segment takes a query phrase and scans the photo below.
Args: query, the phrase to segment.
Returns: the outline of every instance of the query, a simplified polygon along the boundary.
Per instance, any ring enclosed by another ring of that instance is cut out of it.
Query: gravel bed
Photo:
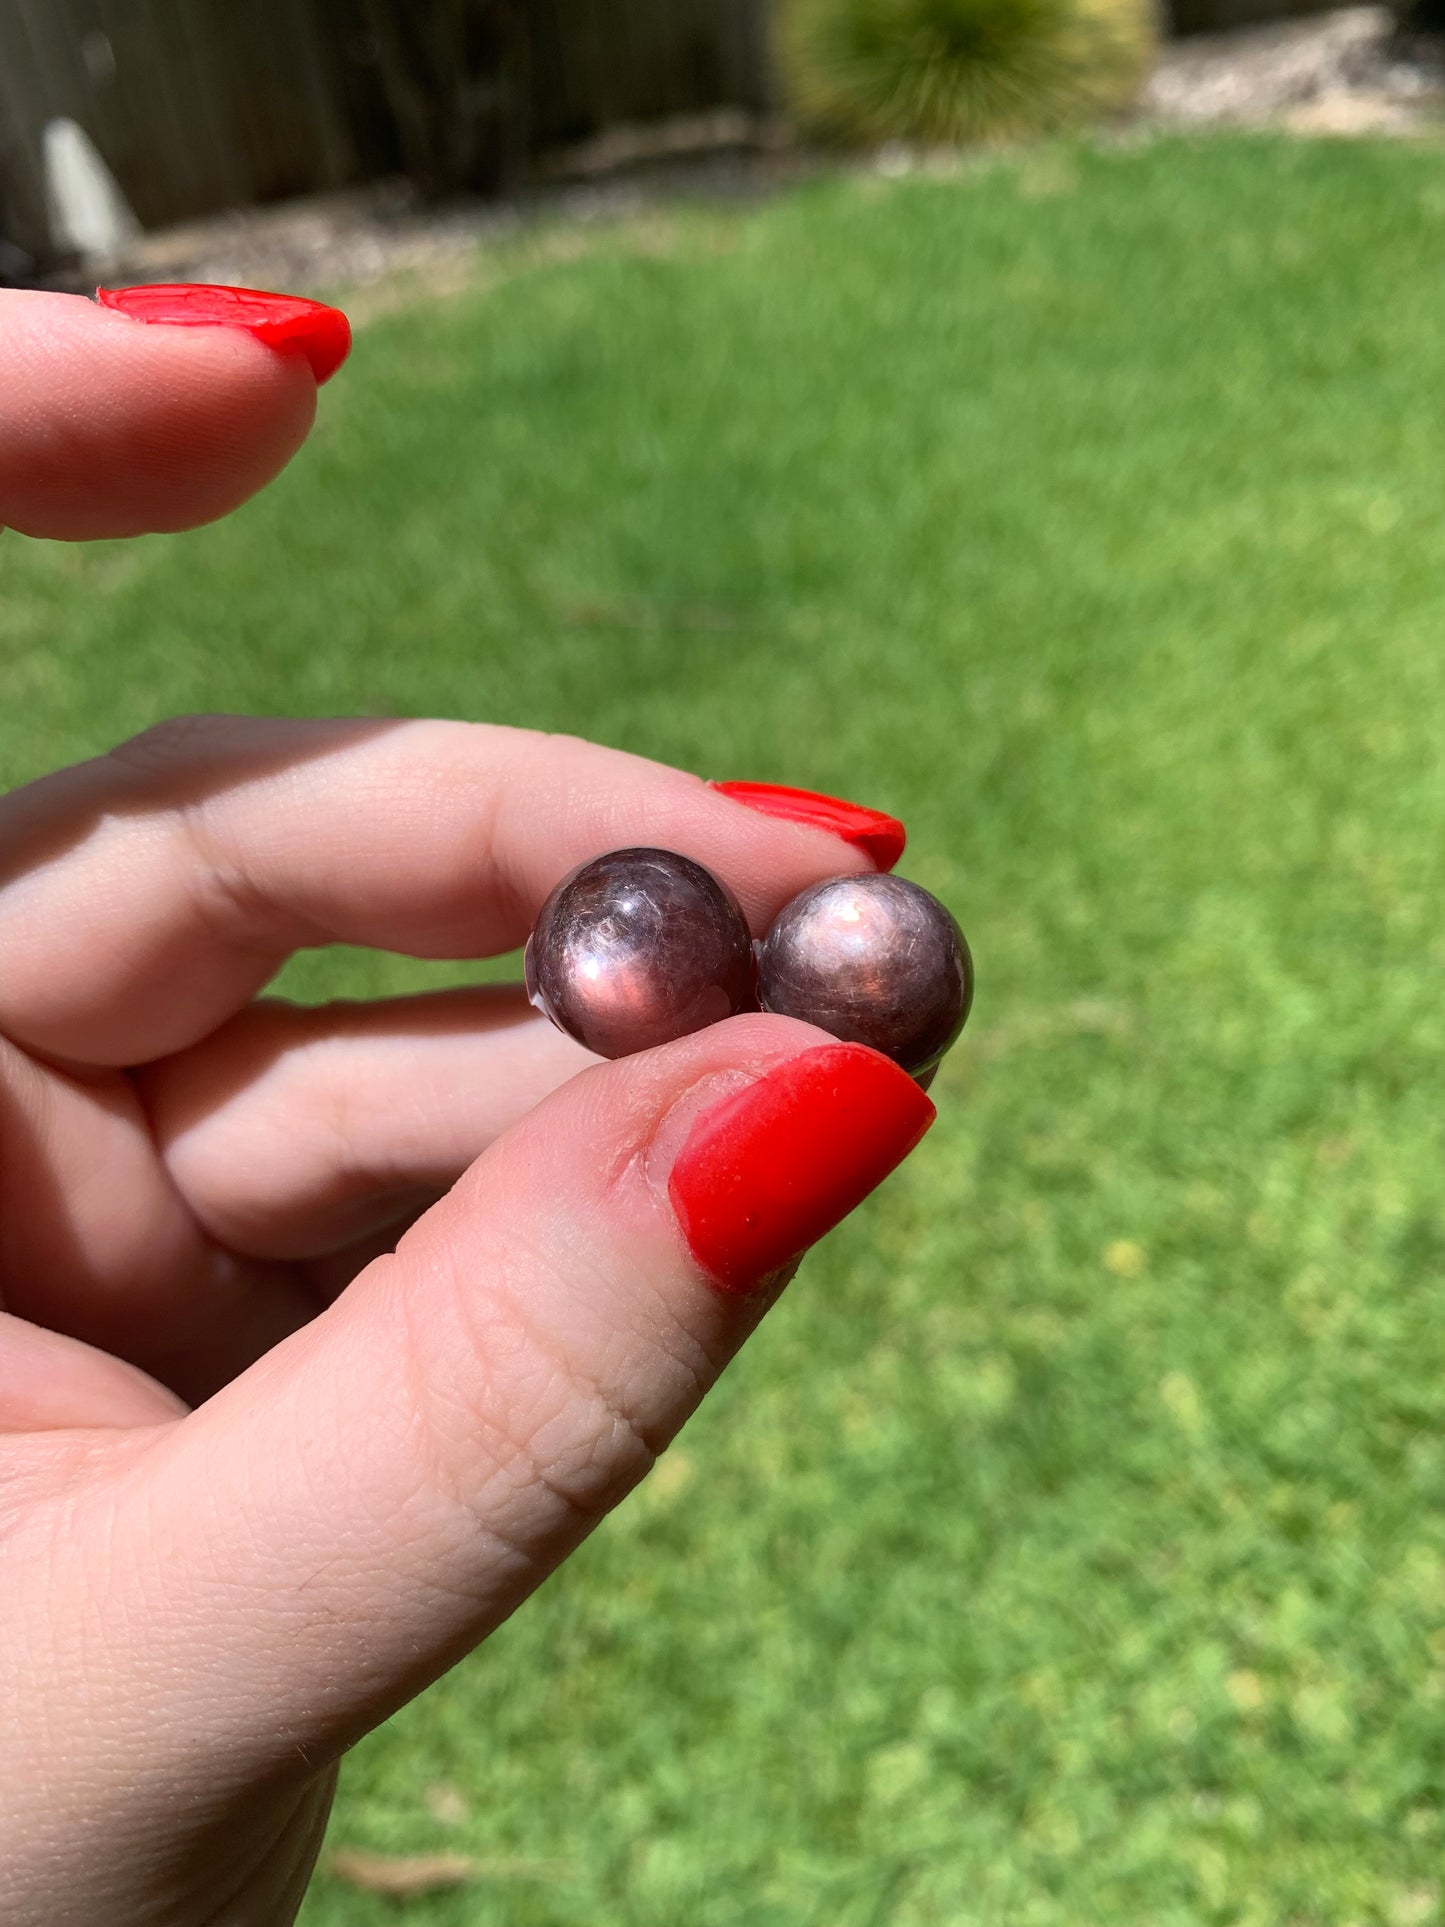
[[[1145,121],[1172,127],[1277,126],[1299,133],[1413,133],[1427,131],[1442,107],[1442,70],[1438,48],[1402,43],[1388,8],[1357,7],[1223,34],[1194,36],[1167,44],[1142,100]]]

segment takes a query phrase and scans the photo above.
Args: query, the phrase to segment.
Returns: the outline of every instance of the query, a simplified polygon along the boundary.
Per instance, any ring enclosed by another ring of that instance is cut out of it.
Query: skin
[[[304,1011],[256,995],[296,947],[341,940],[424,956],[475,956],[514,947],[557,876],[598,850],[646,840],[691,854],[728,880],[757,928],[806,884],[868,862],[827,833],[748,812],[688,775],[579,741],[457,723],[344,724],[204,718],[170,723],[0,803],[0,1706],[0,1916],[12,1927],[286,1923],[299,1905],[320,1843],[340,1754],[486,1636],[645,1473],[775,1296],[726,1298],[697,1273],[668,1206],[667,1175],[693,1119],[742,1080],[828,1040],[790,1019],[744,1017],[634,1059],[600,1066],[504,988]],[[65,539],[179,529],[231,510],[278,471],[304,440],[316,402],[307,364],[228,330],[147,327],[68,296],[0,295],[0,523]]]

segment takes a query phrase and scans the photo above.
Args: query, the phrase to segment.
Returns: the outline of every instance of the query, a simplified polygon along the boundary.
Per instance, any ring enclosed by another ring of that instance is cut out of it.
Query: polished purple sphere
[[[555,888],[543,906],[525,950],[526,987],[530,1000],[563,1030],[603,1058],[619,1058],[675,1039],[756,1006],[756,966],[747,923],[735,898],[712,873],[686,857],[661,849],[629,848],[603,855],[576,869]]]
[[[837,877],[813,886],[791,900],[779,914],[759,948],[759,996],[764,1010],[807,1020],[843,1040],[868,1045],[916,1076],[935,1065],[963,1028],[972,999],[973,969],[965,938],[947,908],[920,886],[888,874]]]

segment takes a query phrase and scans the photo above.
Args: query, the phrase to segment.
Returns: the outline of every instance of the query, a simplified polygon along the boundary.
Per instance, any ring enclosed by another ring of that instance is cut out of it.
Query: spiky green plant
[[[1154,36],[1150,0],[785,0],[779,24],[783,68],[798,117],[810,131],[830,138],[869,143],[893,139],[948,145],[993,141],[1067,126],[1119,109],[1132,98],[1143,76]]]

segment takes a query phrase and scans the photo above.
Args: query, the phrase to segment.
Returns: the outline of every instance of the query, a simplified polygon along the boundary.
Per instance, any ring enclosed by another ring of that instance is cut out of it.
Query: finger
[[[756,931],[798,890],[828,875],[872,867],[865,848],[826,831],[759,812],[680,771],[573,739],[485,725],[433,722],[346,724],[203,717],[161,727],[101,759],[49,777],[6,799],[0,814],[0,1030],[52,1056],[89,1064],[134,1064],[186,1048],[247,1002],[295,948],[343,941],[431,957],[474,957],[519,946],[545,896],[570,867],[604,851],[639,842],[676,850],[717,871],[738,893]]]
[[[244,1776],[331,1754],[401,1703],[500,1622],[650,1466],[760,1315],[743,1288],[761,1286],[856,1203],[915,1145],[933,1115],[930,1101],[888,1060],[785,1019],[741,1018],[673,1045],[582,1073],[491,1148],[457,1188],[332,1308],[155,1444],[120,1506],[111,1492],[101,1508],[113,1550],[139,1522],[169,1522],[146,1579],[154,1610],[124,1617],[135,1643],[113,1679],[87,1683],[89,1728],[155,1762],[155,1736],[169,1733]],[[62,1560],[83,1568],[90,1526],[73,1508]],[[66,1599],[69,1567],[49,1575],[49,1598]],[[61,1650],[48,1673],[62,1682],[72,1668]]]
[[[308,1008],[271,1000],[252,1005],[192,1050],[154,1064],[132,1081],[117,1073],[83,1082],[0,1044],[0,1268],[14,1312],[142,1365],[193,1402],[212,1392],[323,1306],[445,1192],[493,1139],[594,1058],[533,1011],[518,986],[488,986],[379,1003]],[[6,1408],[0,1361],[0,1423]]]
[[[0,1314],[0,1433],[29,1432],[77,1427],[132,1428],[157,1424],[177,1416],[185,1410],[182,1401],[150,1377],[121,1360],[8,1314]]]
[[[205,1235],[156,1151],[144,1110],[127,1077],[115,1072],[78,1076],[35,1061],[0,1039],[0,1305],[17,1318],[127,1360],[192,1402],[204,1396],[310,1317],[317,1301],[290,1269],[236,1258]]]
[[[273,347],[238,327],[148,325],[75,296],[26,292],[0,292],[0,522],[26,534],[71,540],[183,529],[232,511],[278,472],[303,443],[315,413],[316,379],[303,352]]]
[[[251,1257],[296,1260],[331,1254],[387,1227],[446,1192],[483,1150],[552,1090],[597,1060],[532,1009],[520,985],[497,985],[379,1002],[306,1008],[268,999],[252,1005],[192,1049],[149,1066],[137,1079],[159,1150],[183,1200],[206,1232],[225,1248]]]

